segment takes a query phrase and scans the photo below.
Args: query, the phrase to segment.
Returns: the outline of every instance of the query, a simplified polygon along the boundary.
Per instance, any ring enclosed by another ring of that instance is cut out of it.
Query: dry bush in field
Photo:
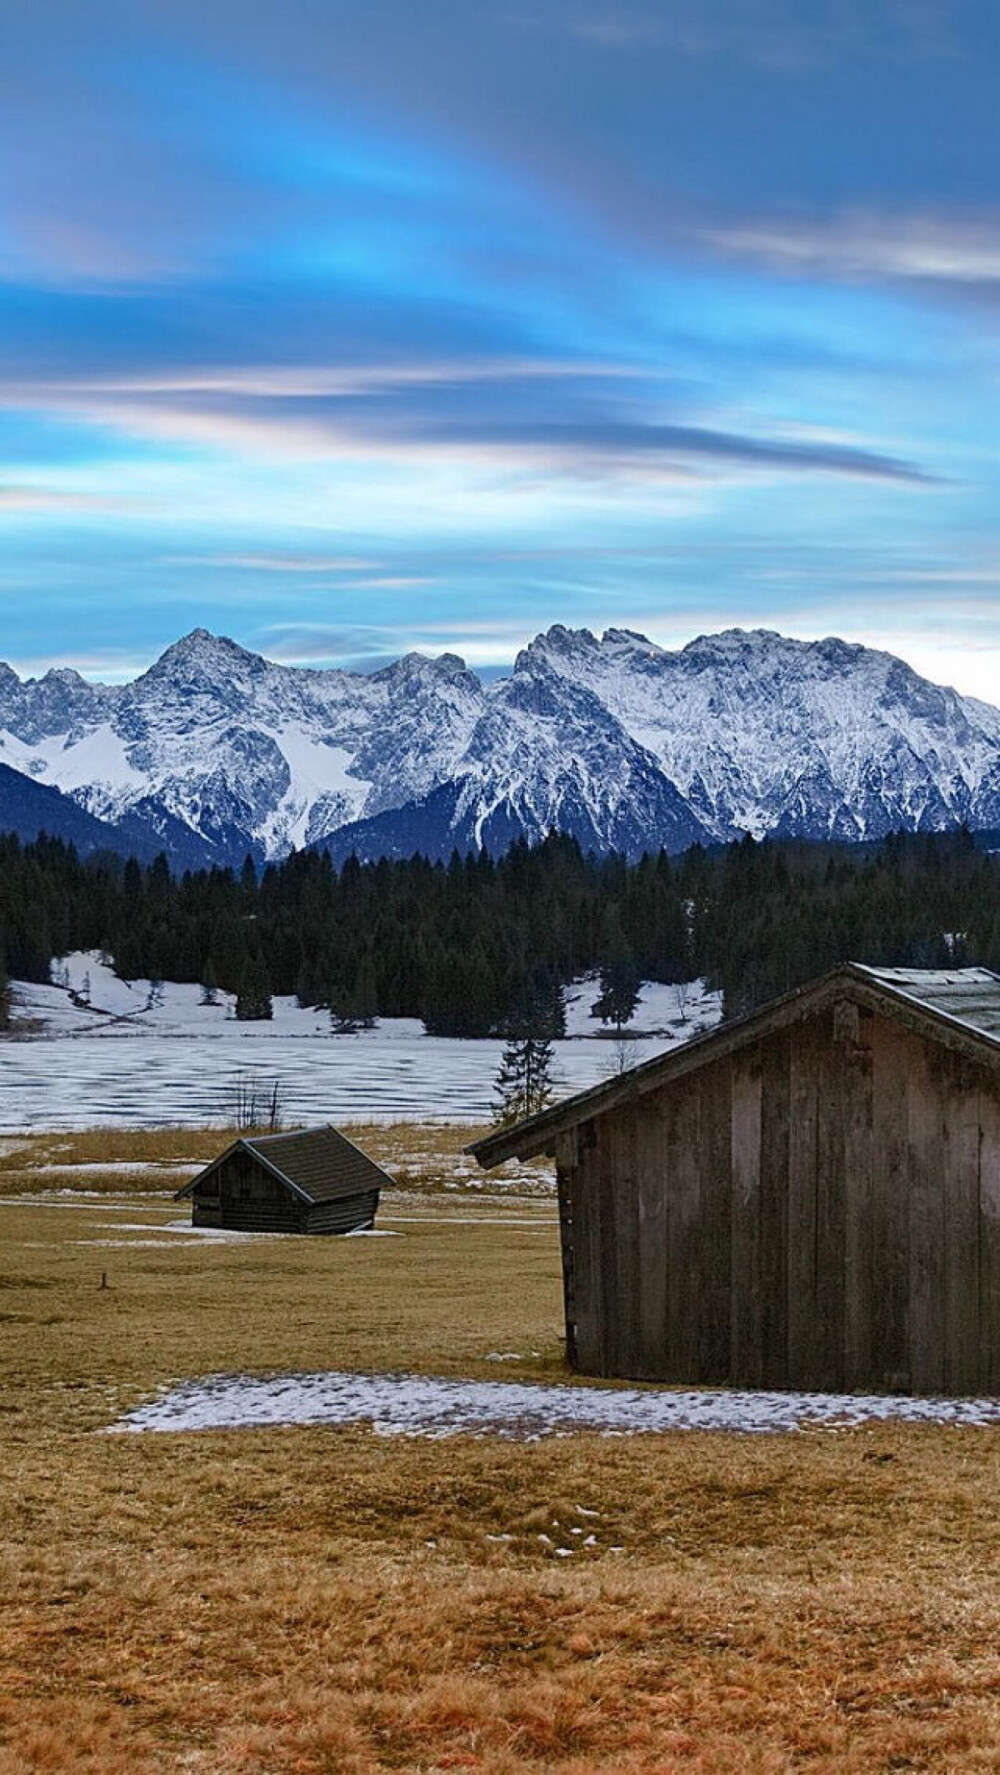
[[[282,1126],[282,1085],[278,1078],[265,1080],[250,1072],[237,1074],[226,1109],[226,1120],[242,1133],[257,1132],[278,1132]]]

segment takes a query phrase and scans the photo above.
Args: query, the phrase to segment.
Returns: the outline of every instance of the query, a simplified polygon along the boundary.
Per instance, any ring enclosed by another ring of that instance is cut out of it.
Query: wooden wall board
[[[703,1382],[720,1384],[729,1378],[731,1362],[732,1264],[732,1074],[729,1060],[705,1069],[698,1077],[700,1142],[700,1172],[701,1212],[699,1345],[695,1370]]]
[[[733,1056],[731,1140],[732,1144],[731,1263],[731,1379],[735,1384],[755,1387],[761,1385],[760,1185],[762,1084],[760,1052],[752,1051]]]
[[[944,1161],[943,1265],[944,1271],[944,1347],[943,1386],[948,1393],[971,1393],[979,1388],[979,1167],[981,1074],[959,1056],[949,1056],[946,1067],[947,1095],[943,1131]]]
[[[872,1169],[871,1173],[872,1257],[872,1384],[889,1391],[908,1391],[911,1385],[909,1335],[909,1120],[907,1083],[911,1037],[895,1023],[874,1018],[869,1038],[872,1054]]]
[[[763,1046],[760,1145],[760,1217],[758,1282],[760,1294],[760,1371],[762,1385],[779,1389],[788,1383],[788,1305],[787,1296],[791,1081],[791,1040],[789,1030],[771,1036]]]
[[[843,1110],[843,1135],[844,1269],[843,1273],[844,1383],[848,1389],[863,1390],[870,1382],[876,1356],[874,1340],[874,1297],[878,1284],[874,1263],[873,1238],[873,1179],[874,1075],[870,1017],[858,1018],[856,1041],[846,1038],[838,1056],[844,1071]]]

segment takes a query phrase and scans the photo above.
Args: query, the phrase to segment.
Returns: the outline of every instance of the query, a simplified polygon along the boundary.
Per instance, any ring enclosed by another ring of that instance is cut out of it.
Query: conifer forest
[[[164,857],[147,866],[103,854],[85,859],[60,840],[0,838],[0,950],[8,978],[47,980],[51,959],[76,948],[104,950],[124,978],[168,979],[228,990],[255,1004],[272,992],[331,1009],[333,1019],[420,1018],[431,1034],[473,1037],[509,1032],[542,1006],[547,1035],[558,1033],[558,987],[589,971],[600,971],[612,1020],[628,1017],[633,980],[678,982],[702,976],[724,992],[727,1016],[739,1014],[845,959],[897,966],[1000,965],[1000,858],[965,830],[949,834],[890,837],[873,846],[744,840],[715,850],[694,847],[678,858],[649,854],[636,863],[584,855],[574,840],[554,834],[533,849],[521,842],[496,859],[483,852],[436,865],[419,858],[335,867],[324,853],[298,852],[276,865],[173,875]]]

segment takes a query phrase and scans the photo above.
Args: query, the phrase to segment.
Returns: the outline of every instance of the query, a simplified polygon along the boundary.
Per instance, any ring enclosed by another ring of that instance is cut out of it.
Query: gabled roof
[[[576,1094],[536,1116],[486,1136],[466,1148],[486,1170],[513,1158],[527,1158],[551,1151],[558,1137],[579,1125],[643,1095],[822,1009],[828,1003],[846,997],[866,1008],[882,1012],[974,1060],[1000,1068],[1000,976],[984,968],[945,970],[879,969],[847,962],[808,984],[778,998],[746,1016],[724,1024],[605,1083]]]
[[[311,1130],[262,1136],[247,1136],[233,1143],[175,1195],[178,1200],[188,1196],[233,1153],[241,1149],[247,1151],[304,1202],[313,1206],[392,1186],[394,1180],[357,1146],[332,1125]]]

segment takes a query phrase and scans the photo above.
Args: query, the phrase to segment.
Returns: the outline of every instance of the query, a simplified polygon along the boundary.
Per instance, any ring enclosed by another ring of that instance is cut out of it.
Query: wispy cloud
[[[880,8],[845,0],[834,6],[810,7],[801,0],[670,0],[670,5],[613,5],[601,0],[538,0],[534,6],[511,9],[506,16],[513,25],[533,31],[558,32],[602,48],[623,50],[659,48],[697,59],[732,57],[778,74],[796,74],[833,66],[848,58],[945,57],[960,52],[961,36],[953,0],[884,0]]]
[[[253,644],[269,657],[296,664],[347,664],[370,670],[386,665],[408,652],[457,653],[469,666],[488,666],[511,661],[518,649],[528,642],[535,631],[523,616],[515,621],[458,619],[381,626],[361,623],[303,623],[271,626],[257,631]]]
[[[824,218],[789,215],[745,219],[704,229],[700,237],[709,245],[725,253],[803,276],[821,275],[857,280],[883,279],[965,283],[1000,282],[1000,209],[990,215],[964,216],[960,212],[907,214],[870,210],[851,211]]]
[[[470,370],[457,384],[434,382],[434,399],[425,398],[425,382],[392,383],[379,400],[341,398],[327,393],[305,395],[246,393],[253,378],[235,379],[195,398],[186,389],[166,388],[154,377],[129,382],[35,384],[30,393],[18,383],[0,384],[0,404],[24,402],[128,432],[224,449],[290,457],[454,462],[471,468],[518,464],[563,473],[593,473],[596,466],[685,477],[697,470],[723,473],[732,468],[845,476],[926,487],[941,478],[918,463],[859,444],[832,442],[801,427],[795,435],[755,435],[690,423],[665,423],[652,418],[622,416],[592,392],[587,370],[562,399],[563,417],[552,417],[518,395],[518,377],[479,380]],[[570,371],[560,365],[559,379],[571,384]]]
[[[207,566],[248,572],[287,575],[370,574],[379,570],[386,564],[380,560],[362,557],[334,555],[328,556],[286,552],[253,554],[219,552],[214,554],[205,554],[173,557],[174,564],[185,566]]]
[[[286,365],[255,362],[242,364],[192,365],[123,374],[23,379],[8,374],[2,384],[9,397],[32,398],[42,393],[76,399],[89,395],[193,397],[226,395],[247,399],[314,399],[385,394],[394,390],[531,382],[638,380],[649,371],[623,363],[525,357],[467,358],[454,360],[388,361],[332,365],[319,362]]]
[[[705,461],[719,465],[733,464],[751,468],[792,470],[892,481],[918,486],[933,484],[938,478],[912,462],[856,446],[811,443],[794,438],[752,436],[691,425],[622,423],[612,419],[600,425],[542,424],[524,432],[519,442],[525,447],[549,448],[570,454],[605,456],[626,460],[661,456],[668,459]],[[516,445],[515,437],[499,428],[481,433],[479,442]]]
[[[0,513],[109,513],[127,511],[134,505],[134,501],[109,494],[26,486],[0,486]]]

